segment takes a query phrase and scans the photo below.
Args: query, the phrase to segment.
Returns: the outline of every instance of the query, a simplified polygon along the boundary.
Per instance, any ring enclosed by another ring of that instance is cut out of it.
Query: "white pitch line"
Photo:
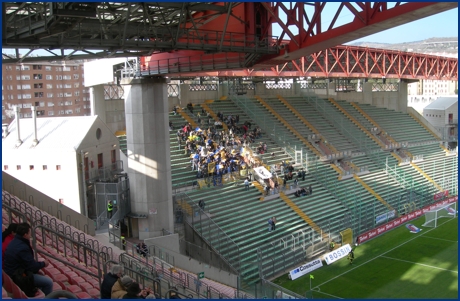
[[[427,238],[439,240],[450,242],[458,243],[458,241],[449,240],[445,239],[438,238],[434,237],[424,236],[422,237]]]
[[[319,285],[315,286],[315,288],[318,287],[318,288],[323,285],[344,275],[355,269],[372,261],[400,247],[425,234],[430,232],[437,228],[432,228],[425,232],[412,238],[397,246],[385,252],[380,255],[373,258],[365,262],[360,265],[356,266],[349,270],[330,279],[326,281]],[[450,219],[445,222],[439,225],[438,226],[438,227],[452,220],[454,219]]]
[[[319,291],[312,291],[316,293],[321,293],[321,294],[333,297],[337,299],[344,299],[344,298],[333,295]]]
[[[458,271],[455,271],[447,269],[437,267],[425,264],[418,263],[405,260],[395,258],[384,256],[380,256],[380,257],[389,259],[394,260],[400,261],[413,264],[419,265],[435,269],[437,269],[451,272],[459,274],[458,273]]]

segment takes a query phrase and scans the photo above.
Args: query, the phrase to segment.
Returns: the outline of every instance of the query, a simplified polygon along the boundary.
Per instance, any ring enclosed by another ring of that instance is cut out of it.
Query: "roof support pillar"
[[[130,181],[131,213],[148,214],[148,219],[134,219],[134,224],[137,220],[137,225],[133,224],[133,237],[138,236],[140,240],[161,236],[163,229],[174,233],[171,169],[169,146],[170,142],[168,122],[168,96],[166,79],[159,77],[151,78],[122,79],[124,87],[126,126],[128,161],[128,173]]]

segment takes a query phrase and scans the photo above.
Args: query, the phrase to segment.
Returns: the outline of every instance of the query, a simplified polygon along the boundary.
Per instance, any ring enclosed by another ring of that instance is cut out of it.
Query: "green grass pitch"
[[[422,227],[425,216],[409,222],[423,230],[418,233],[412,233],[403,225],[355,248],[355,260],[351,265],[346,257],[328,266],[323,262],[324,266],[310,273],[314,275],[314,279],[310,280],[309,273],[295,280],[289,280],[286,274],[273,281],[275,283],[301,295],[316,299],[349,299],[353,298],[392,299],[406,298],[411,299],[458,299],[458,218],[440,218],[437,228]]]

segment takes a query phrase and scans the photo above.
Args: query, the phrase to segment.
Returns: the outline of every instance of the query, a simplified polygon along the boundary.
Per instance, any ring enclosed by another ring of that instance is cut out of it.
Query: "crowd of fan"
[[[220,110],[217,114],[217,119],[213,124],[213,118],[202,107],[201,112],[196,112],[197,122],[202,128],[198,127],[193,129],[190,123],[183,124],[176,132],[179,149],[184,149],[184,154],[190,157],[191,167],[192,171],[197,171],[197,178],[202,178],[210,173],[208,167],[211,163],[216,163],[212,175],[217,176],[247,168],[252,168],[256,162],[251,156],[242,156],[240,149],[254,143],[262,136],[261,129],[257,126],[253,127],[249,120],[240,125],[240,119],[239,115],[224,115]],[[280,169],[283,180],[283,186],[285,187],[288,180],[294,179],[294,166],[283,161],[275,169]],[[260,141],[256,148],[256,153],[261,154],[268,153],[267,144]],[[295,195],[298,196],[308,195],[312,193],[311,184],[308,189],[301,188],[296,191]],[[306,171],[302,169],[298,171],[295,180],[295,188],[299,179],[305,180]],[[188,103],[187,108],[194,117],[193,104]],[[171,121],[169,124],[170,130],[175,130]],[[227,125],[228,130],[223,130],[222,123]],[[275,180],[275,191],[278,191],[278,184]],[[178,114],[176,105],[173,110],[174,114]],[[269,194],[269,184],[265,188],[267,194]],[[274,152],[270,156],[275,157]],[[207,122],[207,128],[204,127]]]
[[[255,159],[248,155],[242,156],[241,149],[250,145],[262,136],[261,130],[258,126],[251,128],[252,124],[247,120],[243,125],[239,126],[239,115],[226,115],[218,111],[218,122],[227,124],[229,130],[225,130],[209,121],[207,128],[198,128],[193,129],[190,123],[184,124],[178,129],[176,134],[179,147],[184,149],[184,154],[190,157],[191,167],[192,171],[197,171],[197,178],[201,178],[210,173],[208,168],[210,164],[215,164],[215,168],[211,168],[213,175],[218,176],[229,173],[252,167],[255,163]],[[256,151],[261,154],[267,151],[267,145],[261,141]],[[202,114],[206,114],[210,119],[209,114],[202,110]],[[173,129],[172,122],[169,129]],[[197,115],[200,118],[199,112]]]

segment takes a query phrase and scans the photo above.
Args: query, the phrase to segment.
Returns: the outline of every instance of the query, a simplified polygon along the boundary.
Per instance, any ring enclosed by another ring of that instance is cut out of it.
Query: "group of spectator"
[[[213,126],[203,130],[200,128],[193,129],[189,123],[182,126],[177,132],[177,140],[180,148],[184,141],[184,154],[189,156],[191,160],[190,162],[192,171],[197,171],[197,178],[201,178],[211,173],[217,176],[247,168],[252,166],[255,162],[252,157],[240,155],[242,147],[250,145],[255,139],[261,135],[260,128],[255,127],[253,131],[239,135],[234,132],[232,128],[226,131],[222,130],[218,130]]]
[[[297,197],[309,195],[313,194],[312,193],[312,187],[310,184],[308,189],[302,188],[299,189],[293,194]]]
[[[136,250],[138,254],[144,257],[148,256],[149,252],[147,245],[143,242],[140,243],[136,245]]]
[[[144,288],[142,290],[138,282],[134,282],[132,278],[126,275],[123,276],[124,270],[123,266],[117,265],[113,265],[110,272],[105,275],[103,281],[101,285],[101,299],[156,299],[156,296],[151,288]]]
[[[33,251],[30,240],[32,235],[32,230],[30,224],[26,223],[11,223],[2,233],[2,269],[19,287],[28,297],[33,297],[39,288],[45,295],[49,295],[53,290],[53,280],[44,274],[41,270],[49,265],[48,260],[38,261],[35,260]],[[141,289],[140,285],[132,280],[129,276],[123,276],[123,267],[119,265],[114,265],[109,273],[105,274],[101,287],[101,299],[137,299],[156,298],[154,292],[149,288]],[[139,249],[140,252],[146,255],[148,253],[147,246],[141,242]],[[33,278],[28,281],[22,280],[29,277]]]

